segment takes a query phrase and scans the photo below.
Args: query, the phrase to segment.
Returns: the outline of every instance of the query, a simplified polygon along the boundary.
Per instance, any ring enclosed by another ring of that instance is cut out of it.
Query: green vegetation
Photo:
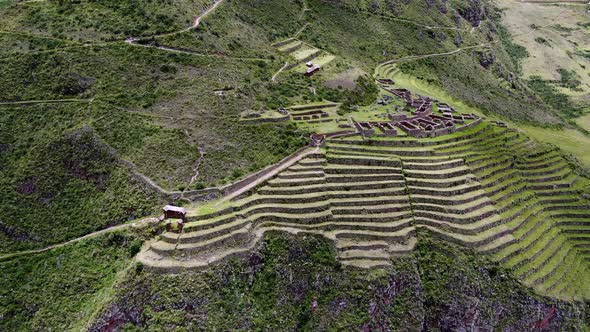
[[[577,78],[578,76],[576,72],[574,71],[569,71],[565,69],[561,68],[557,70],[560,75],[560,80],[559,82],[560,86],[576,91],[581,91],[580,87],[581,83]]]
[[[77,331],[82,330],[95,313],[110,297],[113,285],[118,282],[141,243],[137,237],[123,232],[117,232],[42,253],[18,257],[0,262],[0,318],[0,329],[7,331],[40,331],[55,330],[64,331],[68,330]]]
[[[527,49],[514,43],[500,19],[501,11],[488,1],[423,1],[227,0],[192,30],[196,17],[214,3],[210,0],[93,1],[89,0],[0,1],[0,227],[0,253],[37,249],[160,212],[163,203],[181,204],[157,191],[183,191],[223,185],[274,163],[307,144],[311,131],[331,132],[342,130],[349,115],[358,119],[386,118],[384,110],[367,115],[380,92],[370,73],[395,79],[396,85],[450,103],[461,112],[486,114],[526,124],[559,127],[583,112],[556,87],[578,91],[585,83],[572,69],[559,69],[560,81],[550,82],[534,76],[526,82],[520,78]],[[526,331],[544,319],[553,306],[559,309],[548,330],[584,329],[582,306],[539,297],[519,281],[542,293],[565,299],[588,299],[585,256],[574,249],[587,238],[566,235],[584,228],[565,219],[587,219],[587,175],[574,159],[531,141],[519,132],[484,123],[463,132],[425,141],[406,137],[331,141],[257,188],[246,199],[197,205],[181,235],[166,232],[137,258],[147,265],[131,264],[143,242],[134,234],[115,232],[34,255],[21,254],[1,261],[0,330],[83,330],[91,322],[93,329],[179,330],[396,330],[415,327],[427,330],[493,329]],[[239,119],[244,114],[265,114],[275,118],[277,108],[330,102],[326,117],[340,120],[307,125],[305,121],[257,124]],[[587,158],[587,139],[522,124],[521,128]],[[210,256],[230,246],[245,256],[196,273],[153,275],[149,269],[200,268],[221,256]],[[492,253],[499,264],[444,242],[441,238]],[[301,75],[310,57],[323,68],[311,78]],[[303,228],[299,237],[273,232],[277,227]],[[258,244],[254,238],[259,227],[271,230]],[[545,195],[552,188],[561,206]],[[328,234],[332,241],[309,233]],[[449,197],[466,202],[451,205]]]
[[[24,2],[8,1],[0,7],[0,30],[25,31],[41,35],[73,40],[107,40],[132,36],[151,35],[178,30],[190,25],[196,16],[213,2],[205,0],[179,0],[172,2],[158,0],[145,2],[130,0],[113,0],[97,2],[86,0],[80,1],[30,1]]]
[[[0,164],[3,171],[0,176],[1,213],[0,218],[0,252],[37,248],[81,236],[96,230],[150,214],[161,201],[153,191],[132,178],[125,168],[120,165],[119,157],[96,136],[95,132],[83,123],[93,111],[87,105],[70,104],[62,106],[48,105],[21,108],[1,108],[0,121]]]
[[[582,113],[582,109],[578,106],[574,104],[568,96],[560,92],[547,81],[538,76],[533,76],[529,79],[528,84],[541,98],[544,102],[550,105],[561,113],[568,117],[573,118],[580,116]],[[570,86],[574,83],[570,83],[571,77],[567,71],[563,71],[564,75],[562,73],[562,81],[564,85]]]
[[[501,25],[499,21],[497,21],[498,35],[503,46],[506,52],[510,58],[513,65],[517,73],[522,73],[522,61],[530,55],[526,48],[513,42],[513,41],[507,29]]]
[[[343,107],[345,109],[349,109],[354,106],[367,106],[373,104],[377,98],[379,91],[379,89],[375,83],[373,78],[369,76],[360,76],[355,82],[355,86],[354,90],[350,91],[346,91],[344,94]]]

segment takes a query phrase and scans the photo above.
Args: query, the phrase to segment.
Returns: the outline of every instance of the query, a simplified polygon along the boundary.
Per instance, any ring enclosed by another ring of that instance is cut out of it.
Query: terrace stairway
[[[181,234],[165,233],[139,256],[140,260],[150,268],[161,271],[176,271],[206,268],[210,263],[249,253],[266,231],[283,231],[298,234],[318,234],[333,240],[342,264],[360,268],[388,268],[393,257],[411,253],[420,235],[419,229],[438,237],[485,253],[509,268],[526,284],[545,294],[567,299],[586,299],[590,294],[590,284],[586,275],[590,253],[590,205],[577,191],[588,182],[579,178],[557,151],[532,141],[513,130],[483,123],[465,131],[432,139],[419,139],[407,137],[366,139],[355,137],[329,139],[320,153],[309,155],[249,193],[247,197],[234,201],[230,208],[207,215],[191,215]]]

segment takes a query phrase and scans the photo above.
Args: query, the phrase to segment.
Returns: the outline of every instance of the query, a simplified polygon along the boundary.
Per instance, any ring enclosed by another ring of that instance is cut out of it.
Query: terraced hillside
[[[290,65],[290,69],[298,66],[297,65],[309,62],[322,66],[326,65],[336,58],[335,56],[328,53],[304,42],[293,38],[290,38],[286,40],[275,44],[274,45],[279,51],[288,55],[294,59],[294,63]]]
[[[157,270],[166,271],[204,268],[213,262],[248,252],[267,230],[279,230],[291,233],[321,234],[334,241],[342,264],[364,268],[385,267],[391,264],[391,257],[411,252],[416,241],[416,229],[421,228],[440,238],[475,249],[492,257],[513,269],[522,281],[542,293],[562,298],[584,299],[589,296],[586,256],[590,242],[585,224],[590,221],[590,206],[580,193],[589,182],[571,170],[566,160],[553,148],[536,143],[516,131],[485,122],[465,131],[433,139],[395,138],[376,137],[369,140],[356,136],[329,139],[321,151],[301,160],[261,186],[217,212],[201,215],[195,211],[181,233],[166,233],[139,257],[143,263]]]

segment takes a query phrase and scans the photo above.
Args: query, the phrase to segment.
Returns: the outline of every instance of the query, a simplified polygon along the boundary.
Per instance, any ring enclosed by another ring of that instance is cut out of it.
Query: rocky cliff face
[[[467,0],[462,6],[458,6],[457,10],[464,19],[472,24],[472,26],[477,27],[480,25],[480,22],[486,19],[486,14],[482,2],[479,0]]]
[[[267,235],[258,249],[245,259],[224,264],[205,272],[174,275],[154,275],[138,267],[121,287],[115,299],[92,325],[91,331],[141,330],[147,327],[167,329],[184,328],[191,330],[258,330],[281,331],[305,330],[410,331],[480,331],[579,330],[585,327],[584,306],[540,297],[522,286],[498,265],[465,250],[422,236],[415,253],[411,256],[394,259],[392,269],[370,271],[345,269],[336,262],[334,249],[328,240],[311,236],[297,237],[278,233]]]

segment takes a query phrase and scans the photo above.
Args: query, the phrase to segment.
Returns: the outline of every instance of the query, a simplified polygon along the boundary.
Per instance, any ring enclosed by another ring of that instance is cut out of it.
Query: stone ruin
[[[481,121],[480,117],[474,114],[461,114],[449,105],[438,101],[429,97],[419,96],[413,98],[411,92],[405,89],[387,88],[383,88],[405,101],[407,106],[415,109],[412,115],[401,113],[388,113],[389,121],[371,122],[354,122],[355,127],[359,133],[366,137],[374,136],[376,132],[375,129],[379,129],[383,136],[391,137],[399,135],[396,127],[408,135],[416,138],[435,137],[445,135],[474,126]],[[433,114],[433,105],[436,103],[442,115]]]

